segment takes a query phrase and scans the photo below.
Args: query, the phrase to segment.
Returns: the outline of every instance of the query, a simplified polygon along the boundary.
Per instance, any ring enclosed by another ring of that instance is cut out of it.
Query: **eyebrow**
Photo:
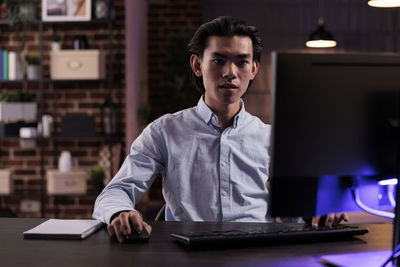
[[[214,57],[228,58],[229,56],[226,54],[215,52],[213,52],[212,55]],[[246,53],[244,54],[242,54],[234,55],[235,58],[245,58],[243,59],[251,58],[251,55]]]

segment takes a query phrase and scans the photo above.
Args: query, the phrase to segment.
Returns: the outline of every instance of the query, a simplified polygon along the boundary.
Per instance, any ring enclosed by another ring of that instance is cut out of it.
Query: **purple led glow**
[[[398,179],[396,178],[391,178],[383,180],[382,180],[377,183],[382,186],[389,185],[397,185],[398,181]]]
[[[359,188],[355,188],[354,191],[354,199],[357,205],[363,210],[367,212],[375,215],[384,217],[392,219],[394,219],[395,215],[395,214],[391,212],[383,211],[373,208],[372,208],[365,204],[361,200],[360,195]]]

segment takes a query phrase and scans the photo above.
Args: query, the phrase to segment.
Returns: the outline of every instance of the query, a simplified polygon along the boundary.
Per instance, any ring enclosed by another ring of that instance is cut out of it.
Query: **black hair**
[[[232,17],[224,16],[215,19],[211,21],[201,25],[194,34],[191,40],[188,45],[188,50],[189,54],[194,54],[200,58],[202,58],[204,51],[208,44],[209,38],[211,36],[232,37],[237,35],[242,36],[248,36],[252,40],[253,52],[253,60],[260,62],[261,57],[262,43],[261,38],[258,31],[255,26],[249,25],[246,22],[238,20]],[[200,92],[204,93],[205,90],[202,77],[197,77],[193,70],[191,74],[196,87]]]

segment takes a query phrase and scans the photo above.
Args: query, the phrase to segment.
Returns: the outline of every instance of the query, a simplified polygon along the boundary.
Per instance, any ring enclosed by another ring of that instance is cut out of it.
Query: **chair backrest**
[[[12,211],[10,208],[0,208],[0,217],[16,217],[16,216]]]
[[[158,212],[155,218],[155,221],[165,221],[165,214],[166,204],[164,204]]]

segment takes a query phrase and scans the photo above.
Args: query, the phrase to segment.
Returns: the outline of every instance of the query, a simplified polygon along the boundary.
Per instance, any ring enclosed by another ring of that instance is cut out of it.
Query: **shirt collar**
[[[217,121],[218,121],[217,117],[216,116],[212,111],[206,104],[203,99],[204,95],[203,95],[198,102],[197,107],[197,112],[203,121],[207,124],[209,124],[212,120],[214,116]],[[240,99],[240,104],[241,108],[238,114],[234,117],[234,121],[232,127],[235,128],[239,125],[245,120],[246,114],[244,103],[242,99]]]
[[[206,105],[203,99],[204,95],[203,94],[198,102],[197,107],[197,112],[203,121],[207,124],[210,122],[214,114],[213,113],[210,108]]]
[[[235,117],[234,119],[233,126],[231,127],[235,128],[239,125],[243,123],[245,119],[246,115],[246,112],[244,102],[241,98],[240,100],[240,104],[241,108],[239,112]]]

